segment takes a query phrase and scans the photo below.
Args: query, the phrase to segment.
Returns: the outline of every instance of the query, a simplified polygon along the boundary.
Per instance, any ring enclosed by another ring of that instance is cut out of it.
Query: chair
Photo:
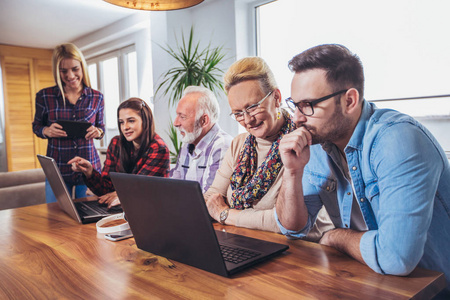
[[[32,169],[28,170],[7,172],[0,172],[0,210],[21,207],[45,203],[45,175],[42,169]]]

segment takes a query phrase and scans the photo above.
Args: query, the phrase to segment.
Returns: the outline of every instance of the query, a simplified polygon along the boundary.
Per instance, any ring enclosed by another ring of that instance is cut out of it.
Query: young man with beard
[[[363,99],[364,81],[363,67],[358,57],[341,45],[321,45],[307,50],[293,58],[289,63],[290,69],[295,72],[291,87],[291,96],[286,101],[293,111],[297,129],[283,137],[280,144],[280,153],[285,169],[281,190],[276,205],[277,222],[283,234],[291,238],[303,238],[314,223],[318,211],[324,205],[336,228],[325,233],[320,241],[321,244],[333,247],[347,254],[381,274],[408,275],[417,266],[446,273],[447,289],[443,292],[448,298],[450,277],[450,216],[450,166],[444,151],[429,131],[411,117],[390,109],[380,109]]]
[[[231,143],[232,137],[221,129],[217,122],[220,111],[218,102],[212,91],[206,88],[198,86],[189,86],[184,91],[183,96],[178,103],[176,111],[177,115],[174,122],[174,126],[178,129],[182,136],[182,147],[175,168],[171,170],[171,178],[199,181],[203,194],[212,183],[216,173],[225,154]]]

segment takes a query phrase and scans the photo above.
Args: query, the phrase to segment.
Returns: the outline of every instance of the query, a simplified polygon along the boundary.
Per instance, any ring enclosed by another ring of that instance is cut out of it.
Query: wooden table
[[[0,211],[0,299],[184,299],[330,299],[334,298],[349,299],[405,299],[410,298],[429,299],[445,287],[444,274],[418,268],[408,277],[385,276],[377,274],[367,267],[331,248],[299,240],[291,241],[278,234],[215,224],[215,228],[262,239],[289,244],[290,249],[284,254],[232,277],[226,278],[138,250],[133,239],[112,243],[96,232],[95,224],[80,225],[60,210],[57,204],[43,205]]]

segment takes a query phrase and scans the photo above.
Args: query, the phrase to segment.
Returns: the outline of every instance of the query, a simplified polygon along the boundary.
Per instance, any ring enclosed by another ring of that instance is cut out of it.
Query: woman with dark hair
[[[68,162],[72,167],[73,171],[83,173],[85,182],[92,192],[99,196],[99,203],[106,203],[109,207],[121,204],[116,193],[109,175],[110,172],[117,172],[153,176],[168,177],[169,163],[169,150],[165,143],[155,131],[155,127],[152,112],[148,105],[142,100],[138,98],[130,98],[119,105],[117,113],[120,135],[116,136],[112,139],[108,148],[107,153],[102,172],[100,173],[93,168],[90,162],[80,157],[75,157]]]

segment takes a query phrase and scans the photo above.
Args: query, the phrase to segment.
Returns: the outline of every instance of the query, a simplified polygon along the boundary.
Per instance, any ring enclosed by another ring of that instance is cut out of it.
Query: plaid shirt
[[[99,92],[88,87],[84,87],[81,96],[74,106],[68,101],[64,104],[61,92],[58,86],[43,89],[36,94],[36,108],[35,117],[33,123],[33,131],[39,138],[47,138],[43,133],[44,128],[49,126],[59,120],[87,121],[96,127],[100,128],[105,132],[104,117],[104,104],[103,95]],[[73,172],[70,165],[66,163],[75,156],[79,156],[86,159],[91,162],[95,169],[100,170],[101,166],[99,156],[92,140],[86,140],[83,138],[48,138],[47,157],[48,156],[54,158],[60,170],[65,182],[73,184],[83,184],[82,174],[77,172]]]
[[[155,138],[151,143],[148,150],[139,160],[131,173],[135,174],[151,176],[168,177],[169,165],[169,149],[159,135],[155,134]],[[94,171],[92,175],[89,179],[85,178],[85,183],[95,195],[100,196],[115,191],[109,173],[112,172],[119,172],[120,161],[119,160],[120,153],[119,136],[115,136],[112,140],[108,148],[106,158],[102,172]]]
[[[215,124],[205,136],[200,140],[192,154],[189,153],[188,148],[188,144],[183,144],[175,167],[171,171],[171,177],[177,179],[199,181],[203,193],[205,193],[214,181],[215,175],[220,165],[227,150],[230,146],[232,138],[229,134],[222,130],[218,124]]]

